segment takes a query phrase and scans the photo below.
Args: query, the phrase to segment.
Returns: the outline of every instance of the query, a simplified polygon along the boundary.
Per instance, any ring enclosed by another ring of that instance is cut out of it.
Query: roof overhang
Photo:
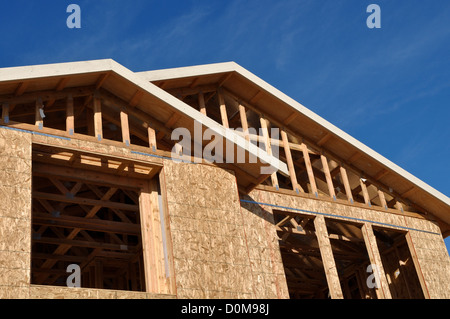
[[[362,175],[374,177],[386,185],[390,185],[398,194],[408,194],[411,201],[420,206],[444,222],[450,227],[450,199],[446,196],[373,150],[274,87],[234,62],[212,64],[143,72],[137,73],[148,81],[159,85],[164,84],[164,89],[168,90],[172,87],[181,86],[184,81],[187,85],[193,81],[198,85],[219,85],[244,101],[251,102],[263,113],[274,119],[283,127],[302,136],[313,145],[326,148],[328,152],[342,159],[359,158],[351,163]],[[379,174],[387,171],[389,174]]]
[[[134,107],[150,115],[162,125],[168,121],[174,113],[178,114],[177,120],[172,123],[171,129],[180,127],[187,128],[194,137],[195,121],[200,122],[204,129],[209,129],[217,136],[222,137],[224,149],[227,142],[231,142],[234,148],[244,152],[246,157],[257,158],[256,163],[249,164],[236,162],[231,165],[248,174],[250,178],[245,180],[241,186],[242,189],[250,189],[255,186],[255,181],[260,181],[271,174],[262,173],[262,167],[270,166],[271,170],[278,170],[287,173],[286,164],[259,148],[231,130],[225,128],[221,125],[150,82],[145,77],[133,72],[111,59],[53,64],[8,68],[0,68],[0,97],[10,96],[14,97],[14,91],[19,83],[27,83],[27,93],[32,92],[52,90],[58,87],[58,83],[65,81],[65,88],[76,87],[94,86],[101,87],[114,95],[124,102],[131,101],[139,94],[139,99]]]

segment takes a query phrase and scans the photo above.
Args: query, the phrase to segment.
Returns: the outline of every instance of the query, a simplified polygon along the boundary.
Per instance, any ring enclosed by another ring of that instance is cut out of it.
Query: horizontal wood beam
[[[138,225],[128,223],[105,220],[97,219],[89,218],[91,219],[69,216],[63,216],[55,217],[50,215],[36,214],[33,217],[33,224],[39,225],[52,226],[58,226],[66,228],[78,228],[86,230],[102,232],[107,233],[113,233],[133,235],[140,235],[140,226]]]
[[[146,180],[144,179],[138,179],[125,176],[118,176],[94,170],[89,170],[82,168],[76,168],[54,165],[50,165],[34,161],[32,169],[34,175],[45,177],[54,176],[64,178],[69,178],[75,181],[88,181],[97,185],[115,186],[127,189],[132,189],[141,188]]]
[[[62,195],[39,192],[34,191],[32,194],[33,198],[40,199],[77,204],[81,205],[98,206],[130,211],[139,212],[139,206],[137,205],[127,204],[115,202],[85,198],[68,196]]]
[[[100,242],[78,240],[65,239],[59,238],[41,237],[39,238],[34,238],[32,242],[38,243],[58,245],[64,245],[80,247],[105,249],[125,251],[135,251],[137,248],[137,246],[134,246],[115,244]]]

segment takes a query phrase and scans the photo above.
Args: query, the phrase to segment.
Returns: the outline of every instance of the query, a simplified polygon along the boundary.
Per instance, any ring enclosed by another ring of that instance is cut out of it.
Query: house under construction
[[[31,66],[0,69],[0,298],[373,298],[450,298],[450,260],[443,239],[450,234],[450,199],[323,119],[237,64],[226,63],[135,73],[112,60],[91,61]],[[79,288],[68,287],[70,264],[79,268]],[[192,139],[182,142],[176,132],[179,127],[191,134]],[[214,137],[204,138],[206,132],[213,132]],[[215,160],[205,158],[204,153],[212,155]]]

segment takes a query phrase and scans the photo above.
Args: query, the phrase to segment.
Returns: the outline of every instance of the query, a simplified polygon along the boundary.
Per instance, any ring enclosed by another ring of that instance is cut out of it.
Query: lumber
[[[317,198],[318,196],[318,192],[315,179],[311,162],[309,155],[308,149],[306,145],[307,144],[302,144],[302,148],[303,156],[308,177],[311,187],[312,192]]]
[[[373,232],[372,224],[366,222],[362,227],[362,232],[369,258],[372,265],[376,265],[378,273],[379,282],[380,286],[375,288],[378,299],[392,299],[392,296],[389,289],[389,285],[386,278],[385,271],[383,266],[382,261],[378,247],[376,238]]]
[[[245,139],[249,141],[250,140],[249,133],[248,118],[247,120],[246,107],[240,104],[238,105],[241,123]]]
[[[199,111],[206,116],[207,114],[205,101],[204,94],[201,90],[198,95],[199,105]]]
[[[328,160],[324,155],[320,155],[321,159],[323,170],[326,180],[330,197],[331,197],[335,200],[336,200],[336,196],[334,188],[333,182],[329,168],[328,161]]]
[[[220,112],[221,116],[222,124],[225,128],[229,128],[228,117],[227,113],[226,106],[223,96],[221,92],[217,92],[218,96]]]
[[[130,146],[130,134],[129,123],[128,114],[126,111],[126,110],[121,109],[120,114],[120,119],[122,135],[122,139],[123,143],[127,146]]]
[[[348,201],[352,203],[354,202],[351,188],[349,182],[346,169],[342,166],[340,166],[340,172],[343,184],[344,184],[345,192],[347,196]]]
[[[303,188],[298,184],[294,165],[291,152],[290,149],[287,135],[285,131],[281,130],[280,132],[282,139],[285,153],[291,182],[293,188],[297,193],[301,191],[302,192],[304,192]]]
[[[271,141],[268,130],[268,122],[264,117],[260,116],[260,120],[261,128],[263,135],[266,153],[267,152],[271,157],[272,153],[272,149],[270,141]],[[277,189],[279,189],[279,184],[277,176],[277,172],[275,172],[271,174],[271,176],[272,186],[276,188]]]
[[[2,124],[8,124],[9,122],[9,104],[7,103],[3,103],[2,106]]]
[[[41,114],[41,113],[43,110],[44,106],[41,98],[39,98],[36,100],[35,109],[35,126],[40,130],[42,130],[43,126],[43,118]]]
[[[67,98],[66,105],[66,130],[69,135],[73,135],[75,133],[74,114],[74,102],[72,94],[69,94]]]
[[[102,117],[101,105],[101,101],[99,97],[94,97],[94,104],[93,108],[94,112],[94,135],[100,142],[103,138]]]
[[[52,194],[40,192],[33,192],[33,197],[38,199],[42,199],[62,202],[71,203],[82,205],[96,206],[112,208],[118,209],[120,210],[137,211],[139,210],[137,205],[127,204],[102,200],[98,200],[86,198],[76,197],[68,197],[64,195]]]
[[[387,201],[386,203],[385,195],[383,191],[378,189],[379,190],[377,190],[381,205],[381,206],[385,208],[386,211],[388,208]]]
[[[343,295],[337,270],[329,237],[324,217],[319,215],[315,217],[314,221],[314,225],[316,232],[317,239],[319,246],[321,256],[330,294],[333,299],[343,299]]]
[[[369,195],[366,184],[365,183],[361,177],[360,179],[360,184],[362,191],[364,199],[365,204],[369,206],[371,206],[370,198]]]

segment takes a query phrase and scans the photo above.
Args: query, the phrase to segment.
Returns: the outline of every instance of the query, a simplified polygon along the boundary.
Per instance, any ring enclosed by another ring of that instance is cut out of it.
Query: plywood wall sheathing
[[[185,298],[285,298],[287,294],[279,250],[276,244],[276,231],[265,228],[272,224],[262,218],[267,213],[258,211],[257,215],[247,208],[241,210],[235,177],[232,172],[212,166],[187,164],[164,161],[164,171],[171,231],[173,240],[173,250],[177,289],[177,297]]]
[[[25,298],[29,296],[31,248],[31,136],[20,132],[0,128],[0,201],[1,205],[0,214],[0,298]]]

